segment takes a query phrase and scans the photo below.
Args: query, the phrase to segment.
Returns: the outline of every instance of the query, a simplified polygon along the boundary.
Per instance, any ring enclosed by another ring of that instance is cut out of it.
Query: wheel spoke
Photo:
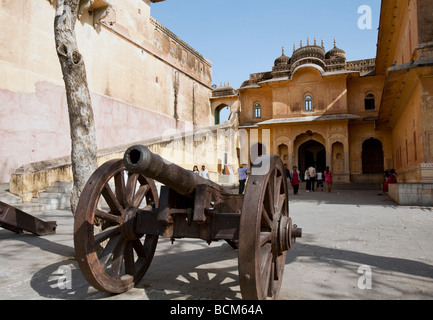
[[[271,271],[269,275],[269,284],[267,292],[267,296],[269,297],[273,297],[274,296],[276,292],[274,284],[275,284],[275,264],[276,264],[274,259],[272,259],[271,267]]]
[[[144,192],[146,199],[147,205],[150,205],[151,207],[156,206],[157,208],[158,204],[155,200],[157,197],[157,193],[155,185],[153,181],[154,180],[149,181],[142,176],[140,176],[139,179],[140,184],[143,185],[147,185],[149,189]]]
[[[134,199],[135,192],[138,178],[139,175],[137,174],[133,174],[128,177],[128,178],[126,186],[126,204],[129,205],[133,203]]]
[[[266,206],[263,206],[262,215],[262,221],[261,226],[262,228],[271,229],[272,227],[272,221],[265,207]]]
[[[111,275],[118,276],[120,276],[122,269],[125,251],[125,249],[127,245],[127,241],[123,239],[121,239],[116,246],[113,252],[113,261],[111,267]]]
[[[285,198],[286,198],[285,194],[279,194],[278,197],[279,201],[278,199],[278,207],[276,208],[276,212],[279,214],[283,213],[283,209],[285,202]]]
[[[142,202],[144,198],[147,194],[150,189],[150,187],[147,183],[146,185],[141,185],[137,191],[134,197],[133,207],[139,207]]]
[[[138,257],[142,258],[146,258],[147,254],[145,247],[138,238],[133,243],[133,247],[135,251],[138,256]]]
[[[259,244],[260,248],[267,244],[271,242],[271,232],[261,232],[260,237],[260,242]]]
[[[95,213],[95,216],[112,223],[120,224],[121,220],[119,216],[111,214],[101,210],[97,209]]]
[[[134,275],[135,271],[134,259],[133,246],[131,241],[129,241],[126,246],[125,253],[125,273],[127,274]]]
[[[263,296],[267,296],[267,295],[269,288],[271,279],[272,267],[272,260],[273,256],[271,250],[270,252],[270,248],[266,248],[263,253],[261,253],[260,270],[260,276],[262,292]]]
[[[104,249],[99,257],[99,261],[101,265],[101,266],[104,270],[108,268],[109,262],[110,262],[113,255],[113,253],[117,245],[121,240],[121,238],[120,234],[114,235],[116,236],[111,237]]]
[[[115,190],[116,198],[119,202],[122,207],[125,207],[126,200],[125,187],[125,182],[124,175],[125,171],[123,170],[121,170],[121,171],[116,174],[115,174],[114,178],[115,184]]]
[[[283,177],[280,175],[281,176],[277,176],[274,181],[274,206],[276,210],[279,205],[280,205],[280,201],[279,194],[281,193],[281,189],[282,181]],[[279,212],[278,210],[277,212]]]
[[[95,234],[94,240],[96,244],[100,244],[104,241],[120,233],[120,228],[117,224],[117,226],[108,227],[96,235]]]
[[[279,280],[280,276],[282,276],[281,273],[282,267],[285,262],[284,260],[283,262],[283,256],[285,257],[284,255],[280,255],[280,256],[275,257],[274,262],[274,274],[273,279],[277,281]]]
[[[267,272],[271,269],[269,267],[269,262],[272,261],[272,257],[273,257],[270,244],[263,246],[259,249],[260,253],[260,273],[263,274],[263,272]],[[269,269],[268,270],[268,271],[265,270]]]
[[[103,187],[102,194],[109,207],[111,210],[112,214],[121,215],[123,208],[116,197],[108,183]]]

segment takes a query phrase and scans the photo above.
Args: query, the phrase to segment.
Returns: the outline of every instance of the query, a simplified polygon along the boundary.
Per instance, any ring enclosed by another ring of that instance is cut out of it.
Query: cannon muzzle
[[[206,184],[221,188],[220,186],[210,180],[202,178],[201,176],[183,168],[162,158],[158,155],[153,153],[144,145],[136,145],[127,149],[124,155],[124,162],[127,169],[131,172],[137,174],[141,174],[149,178],[159,181],[180,194],[185,195],[193,195],[198,184]]]

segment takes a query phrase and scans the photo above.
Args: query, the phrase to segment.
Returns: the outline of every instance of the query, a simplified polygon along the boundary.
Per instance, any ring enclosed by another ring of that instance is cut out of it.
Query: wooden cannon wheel
[[[136,234],[134,230],[135,216],[139,209],[151,210],[153,206],[158,206],[158,196],[154,181],[139,174],[132,174],[126,170],[122,160],[110,160],[97,169],[90,178],[81,194],[75,215],[74,230],[74,242],[76,258],[83,275],[90,284],[98,290],[113,293],[122,293],[133,287],[145,274],[153,258],[158,239],[158,235],[148,235]]]
[[[252,167],[245,192],[240,223],[239,244],[239,254],[238,263],[240,287],[243,299],[256,300],[261,300],[269,298],[276,298],[281,286],[287,251],[292,246],[291,218],[289,218],[287,182],[281,160],[277,157],[271,156],[261,156]]]

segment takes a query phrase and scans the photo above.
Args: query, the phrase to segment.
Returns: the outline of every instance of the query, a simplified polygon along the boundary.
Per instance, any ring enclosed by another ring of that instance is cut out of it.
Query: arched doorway
[[[301,145],[298,150],[298,160],[299,158],[298,168],[301,172],[301,173],[305,171],[308,167],[312,166],[323,171],[326,167],[326,150],[324,145],[314,140],[309,140]]]
[[[225,122],[229,119],[230,113],[230,107],[224,104],[222,104],[215,109],[215,125],[221,124]]]
[[[364,141],[362,148],[362,168],[363,174],[376,174],[380,173],[383,174],[384,170],[384,158],[382,144],[379,140],[372,138]]]

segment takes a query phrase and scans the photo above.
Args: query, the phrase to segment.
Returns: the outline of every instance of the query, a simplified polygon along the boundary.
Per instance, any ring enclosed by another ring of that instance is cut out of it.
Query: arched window
[[[176,55],[176,50],[177,46],[175,42],[171,42],[170,45],[170,52],[172,55]]]
[[[254,106],[254,118],[259,119],[257,118],[261,118],[261,105],[259,103],[255,103]]]
[[[375,98],[374,94],[370,93],[366,95],[365,100],[365,110],[375,110]]]
[[[312,102],[313,104],[312,96],[309,94],[307,94],[304,99],[304,103],[305,111],[312,111],[312,106],[313,108]]]
[[[278,147],[278,154],[280,158],[284,161],[288,161],[288,146],[285,144],[280,144]]]

